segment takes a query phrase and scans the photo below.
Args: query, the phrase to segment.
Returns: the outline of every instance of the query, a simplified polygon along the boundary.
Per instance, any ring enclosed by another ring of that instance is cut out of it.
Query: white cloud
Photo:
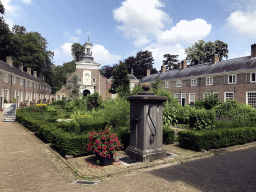
[[[30,4],[31,2],[31,0],[23,0],[24,3]]]
[[[80,29],[76,30],[76,32],[78,35],[82,35],[82,33],[83,33],[81,29],[79,28]]]
[[[209,34],[211,30],[211,24],[207,24],[206,20],[200,19],[196,19],[191,21],[182,20],[169,30],[164,31],[160,36],[159,34],[159,42],[164,43],[181,42],[187,44],[192,44],[202,39],[208,35],[210,35]]]
[[[245,35],[249,37],[256,37],[256,32],[255,34],[256,28],[256,9],[253,10],[251,9],[246,11],[241,11],[241,10],[231,13],[231,14],[227,19],[227,25],[234,30],[243,35]]]
[[[141,46],[145,45],[151,41],[149,38],[150,35],[157,35],[164,28],[166,23],[171,23],[171,20],[168,14],[161,10],[160,8],[165,6],[158,0],[147,0],[147,2],[143,1],[133,0],[125,0],[120,7],[113,11],[113,16],[115,20],[122,24],[116,28],[124,33],[126,37],[131,37],[135,40],[134,44],[137,46]]]
[[[64,62],[68,62],[72,60],[73,60],[73,58],[71,52],[71,48],[72,44],[70,43],[66,43],[62,45],[61,44],[61,48],[58,48],[54,50],[54,59],[53,59],[56,65],[62,65],[63,63]]]
[[[115,55],[110,53],[104,46],[97,44],[92,47],[93,56],[95,61],[96,62],[102,65],[108,65],[117,64],[122,58],[122,56]]]

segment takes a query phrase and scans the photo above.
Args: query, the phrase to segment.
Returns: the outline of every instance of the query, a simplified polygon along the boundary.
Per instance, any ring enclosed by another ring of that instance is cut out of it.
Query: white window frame
[[[13,99],[16,99],[16,90],[13,90]]]
[[[9,89],[5,89],[4,92],[4,97],[9,103]],[[7,94],[6,95],[6,93],[7,93]]]
[[[24,79],[20,78],[20,86],[23,86],[23,80]]]
[[[174,96],[174,98],[177,98],[179,103],[180,103],[181,98],[181,94],[179,93],[175,93]]]
[[[251,80],[251,74],[249,73],[247,74],[246,75],[246,82],[250,82]]]
[[[206,77],[206,86],[213,85],[213,77]]]
[[[12,76],[12,83],[15,84],[16,84],[16,77],[14,76]]]
[[[28,85],[28,81],[26,79],[25,81],[25,87],[29,86]]]
[[[165,88],[169,88],[170,86],[170,82],[166,81],[168,82],[165,82]]]
[[[7,83],[8,83],[8,74],[4,74],[4,82]]]
[[[191,102],[195,103],[195,93],[189,93],[189,104],[191,104]],[[190,96],[194,95],[194,99],[192,99],[193,97]],[[192,101],[191,101],[192,100]]]
[[[197,79],[191,79],[191,88],[193,86],[197,86]]]
[[[256,107],[256,91],[247,91],[246,94],[246,104],[253,106],[255,109]],[[248,97],[248,93],[255,93],[255,101],[253,105],[249,104],[248,102],[249,98]]]
[[[251,74],[250,72],[250,81],[251,83],[255,83],[256,81],[256,72],[252,72]],[[252,74],[255,74],[255,81],[252,81]]]
[[[176,83],[176,87],[182,87],[182,80],[178,80]]]
[[[212,93],[217,95],[217,98],[219,98],[219,92],[214,92]]]
[[[235,74],[232,75],[228,75],[228,84],[236,84],[237,82],[237,75]],[[232,78],[232,82],[230,82],[230,76],[232,77],[231,80]]]
[[[234,92],[224,92],[224,101],[225,103],[227,99],[231,99],[229,98],[227,98],[226,95],[228,93],[232,93],[233,95],[232,101],[233,99],[234,101],[235,96],[234,98]]]

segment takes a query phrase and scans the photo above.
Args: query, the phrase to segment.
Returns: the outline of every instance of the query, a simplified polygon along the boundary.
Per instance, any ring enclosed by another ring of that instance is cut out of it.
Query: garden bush
[[[214,149],[218,148],[231,146],[236,145],[243,144],[247,142],[251,142],[256,140],[256,127],[246,127],[242,128],[230,129],[225,129],[197,131],[180,131],[178,132],[179,138],[178,138],[180,146],[184,148],[193,149],[191,150],[199,151],[205,149],[205,150]]]
[[[168,126],[169,125],[164,125],[163,128],[163,143],[166,144],[171,144],[175,141],[174,140],[175,131]]]
[[[129,146],[130,142],[130,128],[128,127],[119,127],[117,134],[118,138],[120,139],[122,144],[123,144],[124,149],[125,149]]]
[[[191,108],[190,111],[189,121],[189,125],[190,129],[195,130],[211,130],[215,129],[216,114],[214,109],[210,110],[203,109],[199,109]]]

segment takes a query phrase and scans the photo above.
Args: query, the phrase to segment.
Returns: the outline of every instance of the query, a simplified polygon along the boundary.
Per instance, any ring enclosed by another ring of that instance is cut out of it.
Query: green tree
[[[112,66],[112,67],[108,65],[106,65],[101,68],[102,73],[105,77],[109,79],[111,77],[114,70],[117,66],[117,65]]]
[[[78,76],[76,75],[72,75],[74,76],[71,76],[69,80],[67,82],[67,89],[69,97],[69,98],[74,99],[79,97],[80,96],[79,92],[80,88],[80,84],[78,82]]]
[[[180,55],[176,55],[164,54],[164,56],[163,65],[167,67],[166,68],[167,70],[176,69],[178,68],[178,62],[177,57]]]
[[[67,74],[71,74],[75,72],[76,68],[76,67],[74,59],[73,61],[65,63],[63,63],[63,68],[66,72]]]
[[[128,73],[128,71],[126,66],[121,60],[119,64],[113,72],[113,78],[111,86],[112,90],[113,89],[122,97],[128,95],[129,95],[130,89],[130,81],[127,75]]]
[[[151,84],[151,88],[153,92],[154,92],[160,88],[163,82],[162,80],[158,78],[159,79],[154,80]]]
[[[26,28],[24,26],[14,25],[12,28],[12,32],[15,34],[25,34],[26,32]]]
[[[213,42],[210,41],[206,43],[205,41],[201,40],[200,40],[191,47],[186,48],[185,51],[187,53],[187,57],[186,58],[191,64],[192,65],[202,64],[208,62],[212,61],[211,60],[212,55],[217,54],[219,55],[219,59],[220,61],[223,60],[223,57],[228,58],[228,45],[225,43],[219,40],[217,40],[214,42]]]
[[[147,75],[147,69],[151,69],[153,66],[153,62],[154,60],[152,56],[152,52],[151,52],[147,50],[145,51],[141,51],[136,54],[136,57],[131,56],[131,57],[126,58],[124,62],[127,67],[127,68],[129,72],[133,69],[133,73],[136,78],[140,79]],[[156,73],[157,70],[152,70],[152,72]]]
[[[3,14],[5,13],[5,9],[1,1],[0,2],[0,13]]]
[[[83,60],[82,59],[85,54],[85,47],[82,45],[78,43],[73,43],[72,46],[72,54],[76,62],[81,61],[79,60]]]

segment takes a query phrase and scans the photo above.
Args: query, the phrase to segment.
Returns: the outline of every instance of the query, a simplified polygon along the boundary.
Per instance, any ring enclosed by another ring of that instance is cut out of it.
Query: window
[[[250,74],[246,74],[246,82],[250,82]]]
[[[206,85],[213,85],[213,77],[206,77]]]
[[[12,76],[12,83],[15,84],[16,84],[16,77],[14,76]]]
[[[180,93],[176,93],[175,92],[174,97],[177,98],[179,103],[180,103]]]
[[[191,79],[191,86],[197,86],[197,79]]]
[[[13,99],[16,99],[16,92],[17,91],[13,90]]]
[[[170,82],[165,82],[165,88],[169,88],[170,86]]]
[[[219,92],[213,92],[214,96],[215,94],[218,99],[219,97]]]
[[[9,95],[9,90],[7,89],[5,89],[5,94],[4,98],[8,101]]]
[[[226,100],[229,99],[233,100],[234,98],[234,93],[232,92],[225,92],[224,95],[225,96],[224,101],[224,102],[228,101]]]
[[[1,90],[1,95],[0,96],[3,97],[4,97],[4,89]]]
[[[4,76],[3,81],[7,83],[8,83],[8,76],[9,75],[5,74],[4,74],[3,78]]]
[[[29,86],[28,85],[28,81],[26,79],[25,83],[25,87]]]
[[[23,102],[23,91],[20,91],[20,101]]]
[[[96,82],[96,78],[91,79],[94,81],[92,81],[94,85]]]
[[[60,95],[57,95],[57,100],[60,100]]]
[[[90,50],[91,49],[87,48],[87,54],[90,55]]]
[[[251,80],[250,78],[251,82],[256,82],[256,73],[251,73]]]
[[[24,79],[20,78],[20,86],[23,86],[23,80]]]
[[[79,83],[81,83],[82,79],[80,77],[79,79]]]
[[[208,97],[212,94],[210,92],[206,92],[204,93],[203,94],[203,99],[206,97]]]
[[[192,105],[195,101],[195,93],[189,93],[189,103],[191,104],[192,102]]]
[[[182,87],[182,81],[180,80],[176,82],[176,87]]]
[[[229,75],[228,78],[228,84],[236,84],[237,80],[235,79],[237,79],[237,75]]]
[[[249,105],[254,106],[252,107],[256,108],[256,92],[254,91],[250,91],[252,92],[246,92],[246,103]]]
[[[66,95],[62,95],[62,100],[65,96]]]
[[[62,93],[65,93],[65,90],[62,90]]]

